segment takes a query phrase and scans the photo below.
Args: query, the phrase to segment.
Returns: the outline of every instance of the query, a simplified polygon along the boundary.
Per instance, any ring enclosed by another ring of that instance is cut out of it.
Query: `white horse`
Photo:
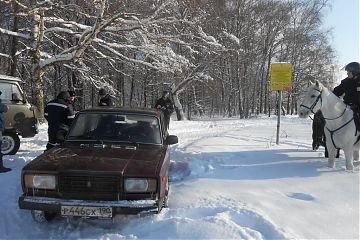
[[[343,149],[346,160],[346,170],[354,170],[353,160],[359,160],[360,138],[360,133],[356,128],[353,115],[353,111],[339,98],[319,82],[317,81],[316,83],[311,85],[307,91],[301,104],[299,110],[299,117],[303,118],[307,118],[311,113],[315,113],[319,110],[321,110],[326,122],[324,130],[326,138],[326,143],[328,151],[328,166],[332,169],[335,165],[335,156],[338,149]]]

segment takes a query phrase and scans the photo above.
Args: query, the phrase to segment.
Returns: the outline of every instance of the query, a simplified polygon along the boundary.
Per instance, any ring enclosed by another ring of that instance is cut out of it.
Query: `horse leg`
[[[354,150],[353,154],[354,160],[354,161],[358,161],[359,159],[359,150]]]
[[[346,169],[349,170],[353,170],[354,166],[353,165],[353,156],[354,150],[352,145],[348,146],[346,146],[344,147],[344,151],[346,162]]]
[[[334,168],[335,166],[335,157],[337,150],[332,144],[333,143],[325,143],[327,144],[328,156],[328,167],[330,168]]]

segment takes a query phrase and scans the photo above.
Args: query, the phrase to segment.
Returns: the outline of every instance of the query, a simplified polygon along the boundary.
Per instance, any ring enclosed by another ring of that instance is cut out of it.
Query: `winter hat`
[[[99,95],[102,96],[106,95],[106,92],[104,88],[101,88],[99,91]]]
[[[68,92],[70,96],[71,97],[75,97],[76,96],[75,91],[71,90],[68,91]]]
[[[69,92],[67,91],[63,91],[61,92],[57,95],[57,99],[59,99],[68,100],[68,99],[70,96]]]
[[[0,96],[2,94],[1,90],[0,92]]]

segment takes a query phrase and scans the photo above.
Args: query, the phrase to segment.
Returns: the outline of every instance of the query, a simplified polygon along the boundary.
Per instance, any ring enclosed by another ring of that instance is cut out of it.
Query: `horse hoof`
[[[330,168],[333,168],[336,167],[332,164],[328,164],[329,169]]]
[[[352,171],[354,167],[352,166],[354,165],[349,165],[351,166],[346,166],[346,170]]]

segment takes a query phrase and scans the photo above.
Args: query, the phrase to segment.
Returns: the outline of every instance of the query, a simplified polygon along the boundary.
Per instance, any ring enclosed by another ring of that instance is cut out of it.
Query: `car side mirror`
[[[165,141],[167,145],[170,145],[178,143],[178,137],[174,135],[169,135],[168,137],[167,135],[166,141]]]

